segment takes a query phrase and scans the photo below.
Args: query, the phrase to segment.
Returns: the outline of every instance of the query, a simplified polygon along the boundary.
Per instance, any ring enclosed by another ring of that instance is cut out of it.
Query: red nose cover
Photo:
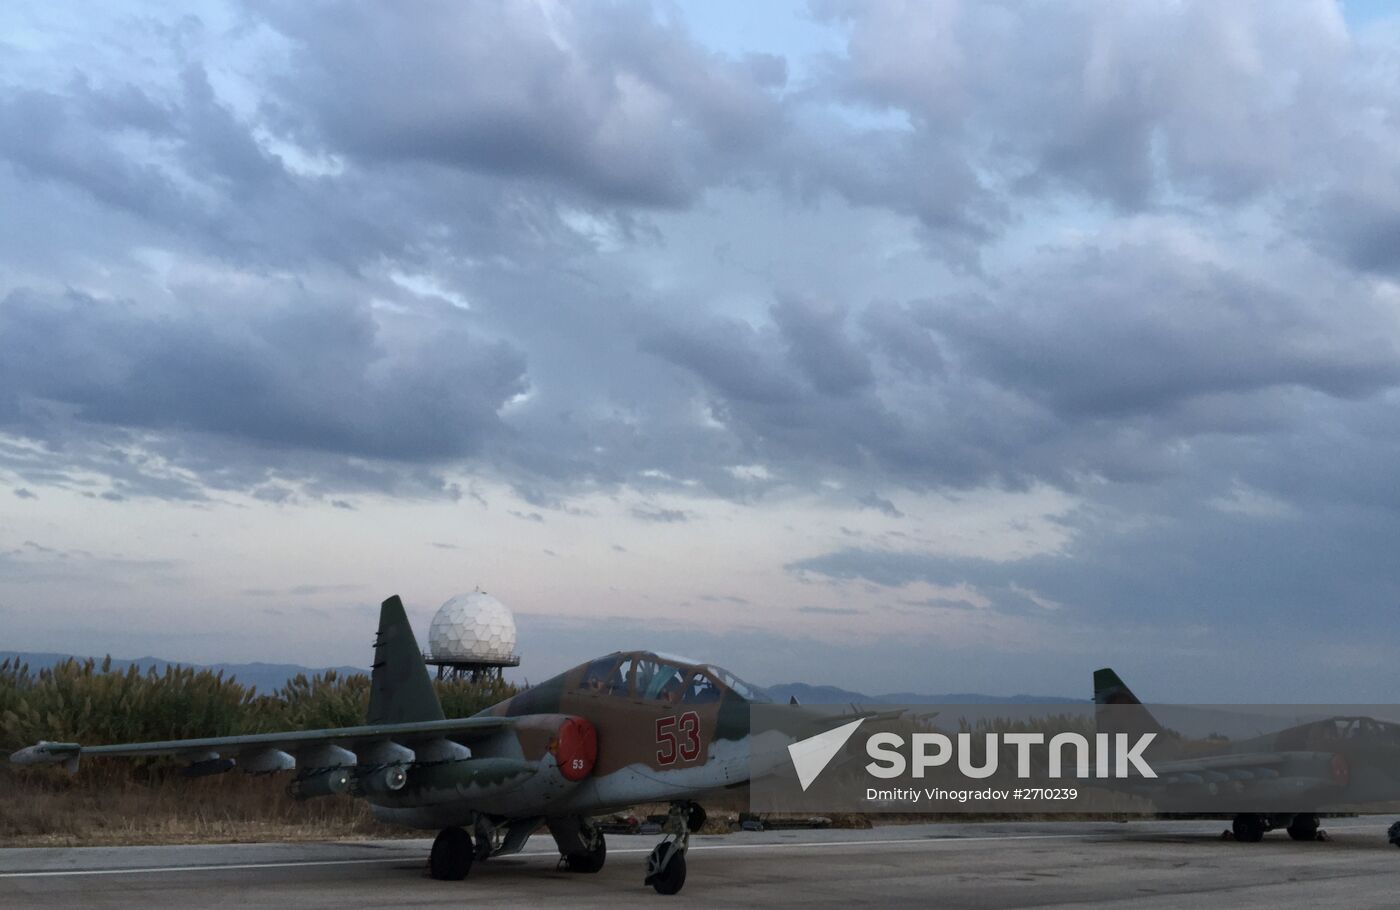
[[[1331,758],[1330,767],[1331,772],[1334,782],[1342,786],[1348,785],[1350,773],[1349,764],[1345,755],[1340,753],[1334,753]]]
[[[555,757],[562,776],[569,781],[581,781],[591,773],[597,757],[597,732],[592,723],[582,717],[569,717],[562,723],[557,732],[551,750]]]

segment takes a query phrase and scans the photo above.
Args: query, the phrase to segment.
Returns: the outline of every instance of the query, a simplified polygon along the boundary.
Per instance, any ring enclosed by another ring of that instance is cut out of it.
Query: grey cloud
[[[898,606],[893,606],[889,608],[898,610],[900,606],[928,609],[974,610],[979,609],[976,605],[964,599],[948,598],[927,598],[915,600],[901,598],[897,602]],[[1025,599],[1023,594],[1020,599],[1024,603]]]
[[[728,603],[738,605],[751,605],[751,601],[745,598],[735,595],[726,595],[707,594],[698,596],[700,601],[710,603]]]
[[[633,507],[629,513],[634,517],[644,521],[658,523],[675,523],[689,521],[691,517],[690,513],[684,510],[661,508]]]
[[[826,395],[841,395],[858,391],[872,383],[874,378],[868,355],[854,344],[844,329],[845,312],[842,308],[786,299],[778,302],[771,310],[772,317],[787,343],[790,357],[817,390]]]
[[[880,496],[872,491],[856,500],[862,507],[874,509],[894,518],[901,518],[905,515],[890,500]]]
[[[1354,177],[1352,183],[1342,183],[1319,199],[1311,209],[1299,212],[1300,219],[1319,245],[1358,269],[1395,277],[1400,271],[1400,182],[1394,175],[1393,164],[1379,169],[1382,173]]]
[[[1203,395],[1247,393],[1274,386],[1297,385],[1342,398],[1363,397],[1400,381],[1400,345],[1387,323],[1386,305],[1362,284],[1346,281],[1293,289],[1173,250],[1174,238],[1164,233],[1149,243],[1128,242],[1109,248],[1059,253],[1052,264],[1029,274],[995,298],[933,304],[928,318],[971,366],[1035,399],[1049,400],[1058,413],[1103,415],[1156,412]]]
[[[540,513],[536,512],[525,513],[515,510],[507,510],[507,514],[519,519],[537,523],[544,523],[544,518]]]
[[[279,504],[293,501],[296,495],[295,490],[289,486],[279,483],[269,483],[256,487],[251,491],[251,495],[255,498],[265,502]]]
[[[81,78],[71,82],[67,95],[40,89],[18,89],[0,95],[0,155],[25,172],[36,177],[76,183],[103,202],[146,215],[180,218],[179,191],[166,173],[153,163],[132,161],[108,145],[113,135],[123,130],[139,131],[154,136],[166,136],[174,130],[174,116],[132,85],[108,92],[96,90]]]
[[[817,69],[814,83],[784,96],[781,60],[725,57],[701,49],[664,15],[628,6],[545,19],[535,8],[434,6],[409,17],[353,8],[338,16],[254,5],[249,13],[291,39],[294,52],[251,79],[266,92],[257,110],[234,112],[198,64],[182,63],[164,87],[105,82],[96,77],[0,93],[5,155],[26,174],[76,187],[141,219],[152,236],[226,262],[335,263],[360,275],[288,293],[287,287],[171,288],[181,302],[209,295],[241,315],[245,297],[284,297],[284,309],[239,322],[239,337],[209,327],[216,317],[95,321],[76,306],[50,320],[108,334],[106,369],[124,379],[117,344],[142,345],[164,390],[154,400],[140,378],[83,390],[32,377],[28,402],[0,393],[0,422],[35,434],[35,401],[55,401],[109,427],[210,439],[162,439],[215,485],[259,487],[277,475],[324,487],[391,484],[393,469],[313,457],[318,453],[429,464],[482,457],[513,483],[558,504],[583,482],[618,485],[655,466],[735,499],[760,495],[773,485],[736,482],[723,466],[767,461],[786,482],[874,469],[910,486],[1064,483],[1084,471],[1120,477],[1171,472],[1162,443],[1261,419],[1276,408],[1259,393],[1289,382],[1344,397],[1366,396],[1392,382],[1382,335],[1346,334],[1307,303],[1217,270],[1203,288],[1192,285],[1196,262],[1173,260],[1143,279],[1155,249],[1103,246],[1063,268],[1004,273],[959,299],[826,300],[777,288],[765,322],[699,314],[682,323],[625,292],[630,277],[583,258],[594,248],[563,222],[560,210],[575,205],[637,245],[650,229],[631,208],[681,204],[718,179],[795,188],[805,201],[832,187],[857,202],[914,214],[924,226],[982,244],[996,235],[1021,196],[1071,184],[1130,209],[1148,206],[1160,177],[1142,165],[1141,135],[1166,130],[1171,173],[1189,198],[1194,180],[1221,206],[1260,194],[1239,175],[1288,176],[1317,150],[1296,138],[1224,148],[1222,111],[1241,111],[1267,135],[1288,118],[1258,106],[1270,73],[1243,72],[1219,37],[1235,27],[1254,37],[1262,61],[1289,60],[1299,80],[1280,110],[1310,115],[1347,61],[1334,38],[1299,49],[1299,24],[1328,25],[1313,9],[1276,16],[1187,5],[1180,11],[1004,11],[972,6],[950,15],[825,3],[818,12],[849,31],[847,53]],[[429,294],[411,299],[415,317],[391,331],[361,303],[393,292],[364,265],[386,261],[407,269],[430,263],[474,303],[468,316]],[[1192,108],[1200,79],[1152,44],[1161,31],[1200,36],[1191,47],[1199,73],[1214,73],[1230,89]],[[263,129],[307,153],[338,156],[340,170],[307,177],[253,139]],[[906,122],[863,127],[813,114],[832,98],[903,112]],[[1113,303],[1156,294],[1159,279],[1186,317]],[[212,440],[244,440],[252,463],[218,468]],[[499,419],[500,405],[526,388],[525,353],[540,403]],[[140,157],[112,139],[129,132],[169,146],[172,155]],[[683,418],[699,390],[725,428],[720,433]],[[306,357],[309,381],[274,365]],[[409,45],[423,64],[409,72],[396,63]],[[416,488],[460,495],[424,473]],[[35,317],[18,297],[6,303],[25,321]],[[1340,355],[1359,338],[1363,355],[1350,364]],[[1052,32],[1073,39],[1058,48],[1039,40]],[[635,118],[637,92],[657,107]],[[682,369],[661,371],[638,348]],[[1111,423],[1151,414],[1146,426]],[[540,104],[515,103],[536,87]]]
[[[1202,258],[1199,236],[1170,223],[1143,225],[1119,241],[1046,250],[984,294],[893,304],[875,302],[844,323],[822,322],[825,342],[832,350],[860,349],[873,378],[866,387],[816,382],[785,341],[792,329],[792,310],[783,310],[770,328],[715,319],[707,324],[673,324],[647,340],[649,349],[693,375],[726,425],[756,461],[780,466],[791,481],[839,468],[859,472],[873,468],[912,487],[958,487],[989,483],[1019,488],[1038,481],[1075,489],[1086,475],[1136,482],[1207,469],[1207,451],[1217,465],[1246,451],[1250,438],[1284,439],[1328,409],[1326,402],[1369,402],[1377,415],[1390,410],[1380,395],[1400,383],[1400,345],[1383,293],[1317,259],[1299,275],[1273,276],[1227,260]],[[892,345],[890,335],[900,335],[912,344]],[[1258,466],[1241,466],[1251,483]]]
[[[921,379],[931,379],[942,374],[945,368],[938,337],[932,330],[927,314],[918,305],[876,300],[861,313],[860,322],[862,329],[874,347],[881,352],[895,369],[908,372]]]
[[[1336,136],[1344,124],[1335,108],[1338,96],[1351,101],[1343,80],[1348,53],[1346,27],[1334,10],[1321,4],[1292,7],[1283,13],[1265,3],[1223,7],[1211,3],[1060,10],[1034,7],[1002,8],[966,2],[905,8],[825,1],[817,6],[822,15],[847,26],[847,55],[831,63],[833,77],[847,96],[908,112],[915,133],[956,137],[955,148],[995,167],[1004,181],[1046,179],[1064,181],[1124,207],[1138,208],[1154,200],[1169,179],[1227,202],[1264,189],[1319,161],[1324,146],[1316,134]],[[1288,92],[1277,92],[1280,71],[1293,78]],[[1301,121],[1313,126],[1315,133],[1292,128]]]
[[[37,495],[28,489],[23,487],[13,489],[13,494],[20,499],[38,499]]]
[[[164,35],[106,42],[115,61],[27,59],[0,91],[0,191],[26,217],[0,222],[0,270],[17,286],[0,287],[0,466],[18,490],[206,501],[229,489],[277,501],[336,501],[356,490],[481,498],[445,477],[469,471],[513,487],[540,520],[581,492],[716,495],[749,502],[812,490],[840,504],[875,488],[905,505],[903,490],[1055,485],[1079,494],[1072,551],[1001,565],[854,550],[806,566],[812,577],[972,583],[1000,615],[1035,616],[1029,590],[1112,629],[1125,616],[1189,617],[1251,634],[1272,607],[1306,630],[1330,595],[1359,623],[1396,588],[1372,542],[1394,538],[1388,515],[1399,512],[1396,331],[1384,276],[1395,274],[1397,141],[1393,41],[1345,35],[1328,5],[1029,6],[818,4],[820,22],[844,30],[846,52],[810,63],[802,84],[789,86],[781,58],[711,54],[661,12],[638,6],[566,7],[433,5],[412,11],[255,5],[237,12],[269,44],[231,55],[211,28],[173,54]],[[696,253],[727,241],[735,220],[771,204],[786,218],[820,220],[853,254],[834,263],[781,235],[751,252],[752,273]],[[763,465],[769,477],[735,476],[738,465]]]
[[[296,42],[291,69],[280,77],[277,119],[283,128],[296,132],[302,122],[313,123],[317,135],[301,137],[372,161],[424,160],[490,174],[553,180],[602,200],[643,205],[678,205],[723,173],[718,165],[761,143],[780,111],[774,93],[786,78],[781,59],[759,56],[732,61],[701,49],[678,27],[637,6],[577,8],[437,3],[417,8],[413,17],[371,7],[339,8],[332,16],[317,8],[264,7],[273,26]]]
[[[710,383],[729,401],[746,405],[765,406],[782,406],[796,402],[802,393],[800,386],[781,364],[774,363],[768,353],[777,339],[737,320],[717,319],[700,325],[665,327],[644,340],[644,348],[694,371]]]
[[[1400,511],[1386,505],[1315,504],[1306,512],[1263,514],[1224,509],[1203,501],[1199,491],[1168,485],[1110,505],[1102,504],[1072,517],[1073,539],[1062,551],[1000,561],[904,550],[844,549],[788,566],[790,571],[819,579],[872,583],[893,592],[917,581],[942,586],[970,585],[1002,612],[1052,615],[1066,626],[1092,636],[1129,626],[1150,627],[1166,642],[1186,628],[1199,627],[1223,643],[1254,635],[1284,638],[1305,627],[1316,643],[1343,643],[1358,633],[1400,645],[1392,627],[1380,619],[1392,610],[1400,579],[1388,543],[1400,529]],[[1049,611],[1030,596],[1060,605]]]
[[[405,342],[376,320],[369,308],[316,297],[294,287],[267,285],[257,305],[220,309],[222,293],[216,288],[182,288],[183,306],[173,313],[148,312],[128,301],[101,301],[75,292],[59,297],[26,291],[11,292],[0,309],[0,372],[10,412],[32,412],[37,403],[50,402],[70,408],[77,418],[91,423],[169,431],[190,430],[226,435],[262,445],[385,458],[428,461],[472,454],[499,426],[496,409],[524,388],[524,358],[504,344],[482,342],[462,325],[437,324],[431,337]],[[12,418],[12,426],[38,433],[37,418]]]
[[[1394,41],[1381,25],[1374,36],[1350,31],[1341,6],[1323,3],[1298,5],[1189,3],[1065,9],[968,3],[875,5],[837,0],[813,5],[819,18],[844,30],[846,53],[828,56],[816,94],[831,95],[883,116],[881,125],[862,128],[827,126],[834,159],[816,179],[855,201],[909,213],[929,228],[932,248],[956,262],[976,263],[983,246],[1013,224],[1019,201],[1075,195],[1128,213],[1180,205],[1286,207],[1285,224],[1354,263],[1392,272],[1386,228],[1394,222],[1396,119],[1375,113],[1394,111]]]
[[[323,585],[303,584],[285,588],[248,588],[238,591],[241,595],[254,597],[309,596],[334,593],[348,593],[363,590],[365,586],[356,584],[329,584]]]

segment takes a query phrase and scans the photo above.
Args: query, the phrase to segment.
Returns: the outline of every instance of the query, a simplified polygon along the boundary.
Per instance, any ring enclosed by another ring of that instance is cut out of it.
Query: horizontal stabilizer
[[[15,751],[10,757],[10,763],[18,765],[63,764],[70,773],[76,773],[82,749],[80,745],[75,743],[60,743],[41,741],[40,743]]]

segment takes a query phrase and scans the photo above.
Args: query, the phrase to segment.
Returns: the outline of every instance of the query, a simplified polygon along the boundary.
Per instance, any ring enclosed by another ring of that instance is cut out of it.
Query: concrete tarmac
[[[465,882],[434,882],[425,872],[429,840],[100,848],[0,849],[0,908],[182,908],[255,907],[281,910],[476,906],[579,908],[645,906],[761,908],[866,905],[956,908],[1165,908],[1396,907],[1400,872],[1400,851],[1385,841],[1388,818],[1326,819],[1327,841],[1297,843],[1280,830],[1253,845],[1222,840],[1223,821],[1099,823],[977,823],[883,826],[870,830],[785,831],[696,837],[688,858],[688,879],[682,894],[664,899],[642,884],[644,861],[657,836],[609,836],[607,865],[595,876],[560,872],[549,836],[534,836],[524,854],[476,863]]]

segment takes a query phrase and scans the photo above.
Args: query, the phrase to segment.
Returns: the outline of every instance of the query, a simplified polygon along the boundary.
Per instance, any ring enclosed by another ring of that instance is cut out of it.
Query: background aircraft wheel
[[[1389,842],[1400,848],[1400,821],[1397,821],[1389,827],[1387,835]]]
[[[460,827],[450,827],[442,830],[434,841],[429,858],[429,870],[433,879],[455,881],[465,879],[470,869],[474,856],[473,845],[470,835]]]
[[[1287,832],[1292,839],[1299,841],[1312,841],[1317,840],[1320,821],[1317,816],[1312,814],[1297,814],[1287,828]]]
[[[648,883],[652,885],[656,892],[663,895],[674,895],[682,889],[686,878],[685,852],[677,850],[674,843],[668,841],[657,845],[650,855],[649,867],[660,865],[667,850],[675,853],[662,869],[649,878]]]
[[[1233,835],[1237,841],[1251,843],[1261,841],[1266,829],[1262,816],[1255,814],[1240,814],[1234,818],[1232,826]]]
[[[597,836],[596,846],[591,850],[587,852],[571,854],[565,857],[565,865],[568,871],[580,873],[598,873],[602,868],[606,858],[606,846],[603,833],[599,832]]]
[[[705,823],[707,819],[707,814],[703,807],[697,803],[691,803],[687,813],[687,824],[688,830],[692,833],[698,833]]]

